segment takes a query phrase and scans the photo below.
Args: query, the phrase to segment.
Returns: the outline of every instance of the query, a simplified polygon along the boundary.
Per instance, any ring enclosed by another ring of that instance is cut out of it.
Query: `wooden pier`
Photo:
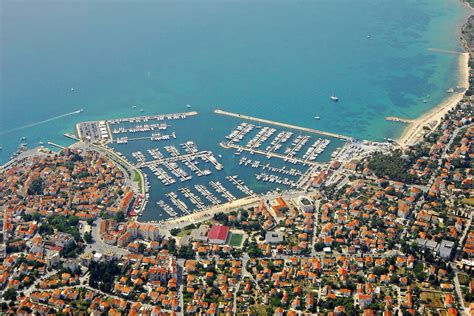
[[[343,140],[348,141],[352,140],[354,138],[347,136],[330,132],[323,131],[294,125],[273,121],[240,114],[229,112],[218,109],[215,109],[214,113],[231,117],[263,123],[282,127],[305,132],[315,134],[331,137]]]

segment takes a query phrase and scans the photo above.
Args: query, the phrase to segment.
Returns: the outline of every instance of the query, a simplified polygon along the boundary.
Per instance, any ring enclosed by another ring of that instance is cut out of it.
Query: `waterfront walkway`
[[[351,137],[339,134],[303,127],[288,124],[254,117],[235,113],[224,111],[219,109],[215,109],[214,113],[227,116],[238,118],[240,119],[253,121],[268,124],[301,131],[336,138],[343,140],[349,141],[353,139]]]

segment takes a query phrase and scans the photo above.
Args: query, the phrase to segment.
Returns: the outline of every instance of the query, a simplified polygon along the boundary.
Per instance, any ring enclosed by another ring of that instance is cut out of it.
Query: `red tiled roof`
[[[228,226],[214,225],[210,230],[208,234],[208,238],[210,239],[217,240],[221,240],[225,241],[229,232],[229,228]]]

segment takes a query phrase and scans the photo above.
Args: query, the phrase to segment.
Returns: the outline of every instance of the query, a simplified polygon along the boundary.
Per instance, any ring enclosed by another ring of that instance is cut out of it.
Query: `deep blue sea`
[[[469,13],[459,0],[291,0],[263,1],[232,0],[172,1],[22,1],[4,0],[0,2],[1,61],[0,110],[0,163],[6,162],[21,142],[21,137],[26,137],[29,148],[50,141],[65,145],[72,143],[62,133],[74,131],[74,125],[80,121],[135,116],[140,114],[132,106],[144,109],[144,114],[172,113],[186,111],[186,103],[200,114],[183,127],[202,149],[220,152],[216,143],[240,122],[211,113],[215,108],[343,134],[363,139],[380,140],[386,137],[394,138],[401,134],[404,125],[383,120],[387,116],[416,117],[438,104],[447,95],[446,90],[458,82],[458,55],[435,52],[428,48],[462,51],[459,39],[459,28]],[[336,104],[328,98],[336,94],[341,100]],[[223,157],[226,169],[237,168],[227,164],[229,157]],[[67,114],[81,108],[85,111],[80,114]]]

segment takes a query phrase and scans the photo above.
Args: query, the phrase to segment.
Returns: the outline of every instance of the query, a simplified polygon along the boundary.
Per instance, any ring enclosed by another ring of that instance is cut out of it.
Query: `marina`
[[[226,179],[227,179],[232,183],[243,193],[248,196],[253,196],[256,194],[248,187],[247,187],[243,181],[239,179],[237,175],[233,176],[227,176]]]
[[[205,210],[211,207],[219,205],[223,203],[223,199],[226,202],[236,201],[237,197],[231,193],[229,189],[225,187],[223,183],[219,181],[210,181],[207,185],[201,184],[194,185],[194,187],[180,187],[176,192],[172,191],[164,194],[169,199],[171,206],[162,200],[155,203],[171,217],[177,216],[176,209],[185,214],[189,214]],[[236,176],[227,176],[225,179],[245,196],[256,196],[256,194],[241,180]],[[220,195],[221,199],[215,196],[216,194]]]
[[[87,122],[78,125],[85,129],[97,131],[97,143],[105,148],[110,147],[118,157],[138,171],[143,177],[141,206],[134,211],[138,215],[153,219],[157,217],[154,212],[159,211],[159,220],[193,214],[246,197],[251,197],[280,188],[294,188],[307,174],[307,170],[318,168],[324,164],[319,159],[333,140],[300,130],[283,128],[279,125],[267,126],[252,122],[240,122],[226,134],[223,130],[221,136],[226,139],[219,144],[219,140],[207,150],[200,149],[197,143],[208,138],[189,134],[187,119],[196,114],[178,113],[176,114],[143,116],[134,118],[98,121],[93,124]],[[230,148],[235,154],[222,155]],[[223,164],[234,164],[226,170]],[[93,136],[85,141],[92,142]],[[257,190],[253,187],[258,183]]]
[[[104,120],[97,121],[81,122],[76,125],[77,138],[85,142],[99,144],[107,144],[113,142],[116,135],[121,141],[114,140],[116,143],[125,144],[129,141],[149,139],[155,141],[166,140],[177,137],[174,132],[170,134],[161,134],[161,131],[167,130],[171,125],[166,121],[181,120],[199,114],[194,111],[192,112],[187,112],[171,114],[155,115],[143,116],[127,118]],[[146,136],[133,137],[129,137],[128,134],[146,134]],[[127,136],[118,136],[125,134]]]
[[[293,176],[297,177],[302,175],[303,174],[300,170],[293,168],[288,168],[285,166],[279,168],[277,167],[271,166],[269,162],[265,164],[258,160],[253,160],[248,158],[244,156],[239,161],[239,165],[244,166],[249,166],[253,168],[259,168],[263,170],[263,171],[267,170],[275,173],[279,173],[285,175]]]
[[[167,204],[162,200],[160,200],[157,204],[163,211],[171,217],[174,217],[178,215],[179,214],[175,212],[171,206]]]
[[[208,151],[200,151],[200,152],[189,154],[184,154],[182,155],[174,153],[171,157],[165,157],[149,161],[138,159],[138,164],[135,165],[139,168],[147,167],[153,165],[168,163],[179,162],[187,162],[191,161],[194,165],[194,160],[200,159],[205,162],[209,162],[209,163],[213,164],[216,170],[222,170],[223,168],[222,164],[220,164],[214,156],[212,152]],[[204,171],[200,171],[204,175],[208,175]],[[136,155],[140,155],[141,152],[137,152]],[[198,171],[198,169],[195,170]]]
[[[283,178],[279,176],[265,173],[260,173],[255,176],[258,181],[268,182],[273,183],[281,184],[292,187],[297,187],[296,182],[292,181],[287,178]]]
[[[179,190],[185,197],[189,199],[192,204],[194,205],[195,209],[199,210],[203,210],[205,207],[205,206],[201,199],[193,193],[191,191],[189,188],[183,187],[185,188],[180,188]]]
[[[166,195],[173,205],[178,208],[181,212],[188,214],[190,214],[188,207],[182,200],[180,200],[175,192],[169,192],[171,193],[167,193]]]
[[[279,158],[286,162],[294,164],[300,164],[304,166],[313,166],[317,157],[322,154],[331,141],[328,139],[318,138],[313,141],[312,145],[308,147],[307,144],[312,140],[312,136],[299,133],[296,136],[294,132],[287,130],[280,131],[273,137],[277,129],[264,126],[257,126],[244,122],[242,122],[226,136],[227,141],[220,142],[220,146],[227,149],[236,149],[235,154],[239,155],[243,152],[247,152],[252,155],[257,154],[263,155],[268,159],[275,158]],[[304,149],[304,154],[300,156],[300,152]],[[258,165],[252,164],[251,167],[258,167]],[[246,138],[250,138],[242,145]],[[254,130],[258,131],[252,136]],[[262,149],[264,144],[266,144],[265,149]],[[238,165],[242,165],[242,160]],[[249,162],[245,162],[246,167]]]
[[[210,184],[218,193],[220,193],[223,198],[230,202],[236,200],[236,197],[229,192],[219,181],[211,181]]]
[[[299,163],[305,166],[314,165],[316,165],[320,163],[310,161],[306,161],[306,160],[295,157],[290,157],[287,155],[268,151],[255,149],[250,149],[244,146],[237,145],[232,143],[225,143],[221,142],[220,145],[224,148],[230,148],[235,149],[240,153],[244,151],[248,152],[252,154],[259,154],[268,158],[269,159],[273,157],[279,158],[285,160],[283,161],[288,162],[294,164],[295,164]]]
[[[222,203],[221,200],[220,200],[216,197],[203,185],[195,185],[195,189],[203,196],[213,205],[218,205]]]
[[[313,133],[325,136],[336,138],[343,140],[350,140],[353,138],[348,136],[340,134],[323,131],[294,125],[263,119],[258,118],[250,116],[239,114],[218,109],[213,112],[217,114],[228,116],[240,119],[273,125],[291,129],[298,130],[304,132]]]

